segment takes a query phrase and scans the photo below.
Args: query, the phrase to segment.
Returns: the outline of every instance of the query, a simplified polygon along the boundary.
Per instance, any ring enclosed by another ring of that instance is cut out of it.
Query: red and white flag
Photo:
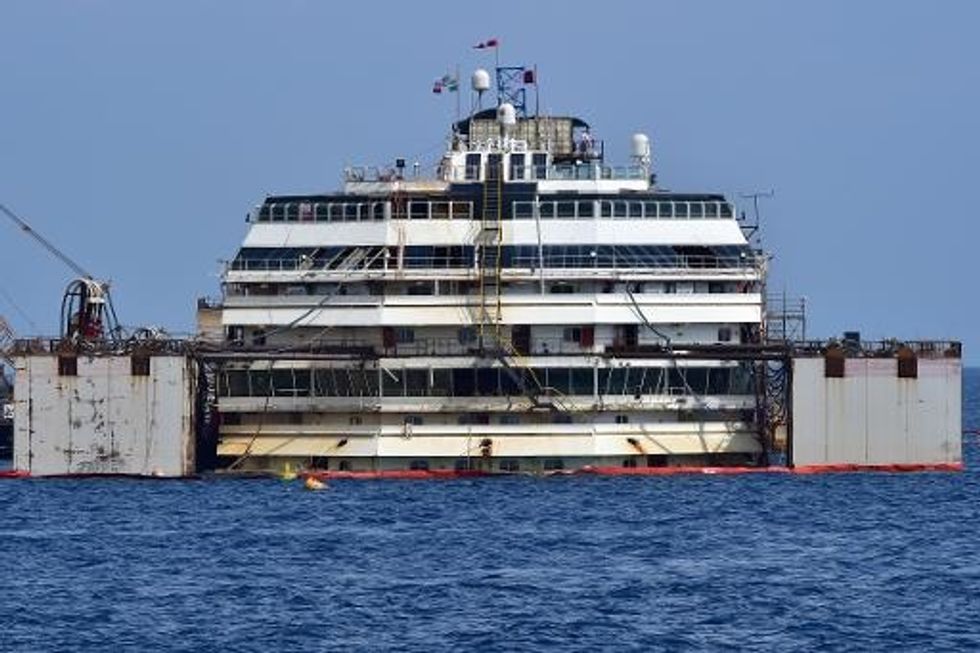
[[[498,47],[499,43],[498,39],[493,38],[479,43],[474,46],[473,45],[474,49],[483,49],[494,48]]]

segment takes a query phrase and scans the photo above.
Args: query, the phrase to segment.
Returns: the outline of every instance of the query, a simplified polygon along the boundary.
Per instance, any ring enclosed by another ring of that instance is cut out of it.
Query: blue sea
[[[964,473],[700,476],[625,478],[584,477],[479,479],[447,481],[336,481],[324,492],[304,492],[299,484],[268,480],[135,481],[123,480],[0,481],[0,651],[138,651],[615,650],[980,650],[980,441],[968,433],[964,442],[967,469]],[[965,378],[964,429],[980,428],[980,370],[968,371]]]

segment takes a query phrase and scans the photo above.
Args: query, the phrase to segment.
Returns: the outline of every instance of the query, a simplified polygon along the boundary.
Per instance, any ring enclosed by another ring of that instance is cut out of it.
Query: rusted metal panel
[[[78,356],[74,370],[68,370],[54,354],[30,354],[16,358],[16,386],[14,456],[14,467],[37,476],[85,474],[114,474],[168,476],[185,476],[194,473],[194,417],[195,363],[183,356],[152,356],[149,360],[149,374],[133,374],[133,360],[127,355]]]
[[[900,376],[901,358],[846,358],[843,378],[825,377],[825,360],[814,357],[793,359],[793,463],[798,466],[847,464],[866,465],[888,465],[961,463],[961,361],[957,358],[933,357],[916,359],[916,377]]]

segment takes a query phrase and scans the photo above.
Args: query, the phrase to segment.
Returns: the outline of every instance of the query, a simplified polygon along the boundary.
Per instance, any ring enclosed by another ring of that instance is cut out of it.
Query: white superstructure
[[[630,140],[631,163],[621,168],[605,165],[602,144],[579,118],[522,116],[504,104],[458,122],[435,174],[428,178],[400,159],[389,169],[349,168],[340,193],[268,197],[253,213],[244,243],[224,274],[221,306],[201,309],[213,321],[212,336],[238,346],[218,372],[220,435],[218,452],[225,464],[242,469],[303,467],[342,472],[401,470],[512,472],[552,471],[586,466],[743,465],[761,461],[764,451],[754,424],[757,392],[751,363],[703,353],[760,341],[766,259],[749,245],[730,202],[722,194],[662,192],[652,180],[649,138],[639,133]],[[679,358],[674,351],[698,345],[700,356]]]

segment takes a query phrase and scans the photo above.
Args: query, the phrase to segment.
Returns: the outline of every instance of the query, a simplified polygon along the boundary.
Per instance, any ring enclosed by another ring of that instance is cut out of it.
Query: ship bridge
[[[496,182],[504,184],[535,184],[539,191],[601,192],[648,191],[652,186],[649,139],[643,134],[635,134],[631,145],[632,155],[630,165],[606,166],[603,141],[595,138],[588,123],[580,118],[567,116],[516,116],[511,105],[503,104],[494,109],[483,110],[455,123],[446,150],[431,175],[415,162],[408,171],[405,159],[396,159],[394,166],[384,167],[355,166],[347,168],[344,174],[345,194],[381,194],[444,191],[451,185]]]

